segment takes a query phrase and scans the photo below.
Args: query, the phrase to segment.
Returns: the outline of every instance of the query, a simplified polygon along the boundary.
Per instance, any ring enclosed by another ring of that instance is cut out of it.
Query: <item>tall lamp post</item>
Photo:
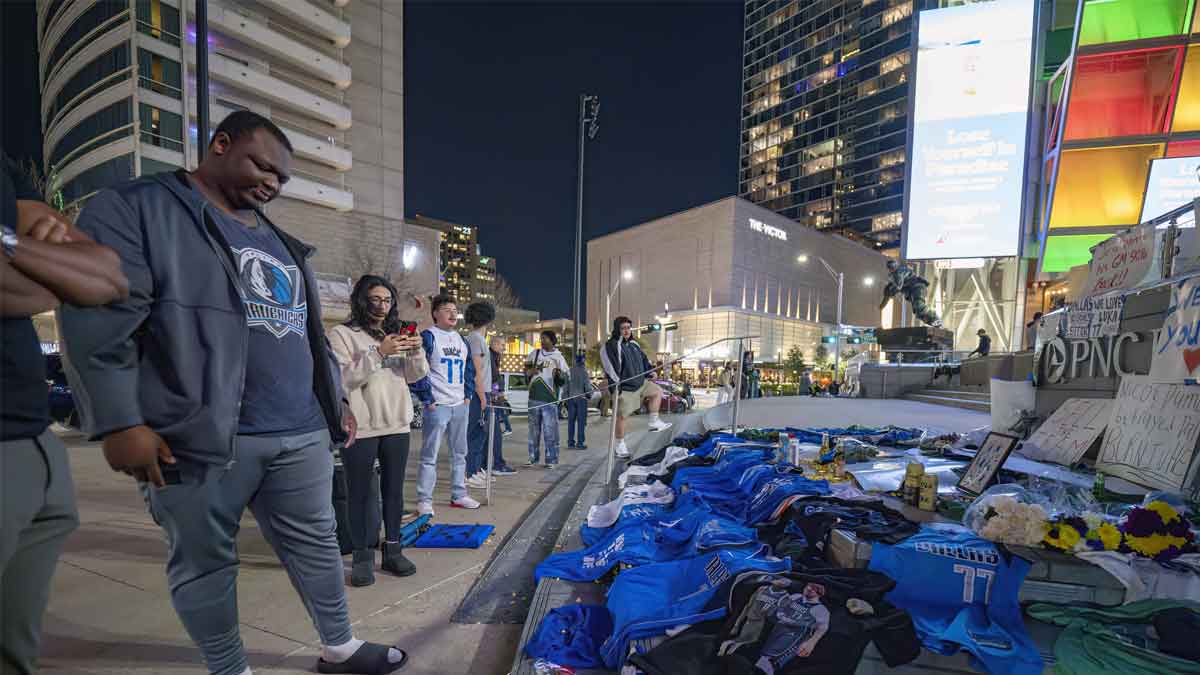
[[[580,345],[581,277],[582,255],[582,229],[585,151],[585,139],[593,139],[598,131],[599,98],[594,95],[581,95],[579,103],[577,208],[573,297],[573,353],[578,356]]]
[[[835,354],[835,367],[834,380],[836,381],[840,371],[840,341],[842,326],[844,280],[844,273],[835,271],[823,258],[817,255],[817,259],[836,282],[837,284],[837,306],[834,350]],[[808,259],[807,255],[801,254],[796,260],[802,264],[807,263]]]
[[[612,297],[618,289],[622,281],[631,281],[633,278],[633,272],[626,268],[617,279],[607,295],[606,304],[606,327],[611,327],[612,320],[611,313],[611,307]]]

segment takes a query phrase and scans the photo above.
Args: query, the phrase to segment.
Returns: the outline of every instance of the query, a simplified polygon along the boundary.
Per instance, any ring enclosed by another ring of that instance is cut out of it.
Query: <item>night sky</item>
[[[589,92],[601,97],[599,136],[587,144],[585,239],[735,194],[737,178],[742,2],[560,2],[405,2],[406,212],[479,226],[484,253],[498,258],[499,269],[530,308],[551,319],[570,315],[575,217],[578,95]],[[0,0],[2,23],[3,146],[15,157],[41,159],[36,94],[35,27],[33,0]],[[16,92],[34,92],[32,99],[15,100]]]
[[[498,257],[499,272],[508,279],[528,307],[551,319],[570,315],[575,220],[578,97],[582,92],[600,95],[600,134],[588,143],[585,179],[584,240],[733,194],[737,190],[742,3],[616,2],[490,3],[408,2],[405,9],[406,211],[478,226],[484,253]]]

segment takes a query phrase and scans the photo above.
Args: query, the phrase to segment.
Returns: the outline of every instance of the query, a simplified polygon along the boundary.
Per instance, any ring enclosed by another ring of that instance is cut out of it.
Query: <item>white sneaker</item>
[[[451,500],[451,506],[455,508],[459,508],[472,510],[480,508],[480,502],[468,496],[457,499]]]
[[[615,452],[615,456],[620,459],[627,459],[631,457],[631,454],[626,446],[622,445],[617,448]]]
[[[487,485],[486,479],[482,478],[477,474],[465,480],[465,482],[468,487],[479,489],[486,489]]]
[[[649,430],[652,432],[661,432],[671,428],[673,423],[658,420],[649,422]]]
[[[425,515],[434,516],[434,510],[431,502],[425,502],[423,501],[418,503],[417,507],[417,511],[419,515]]]

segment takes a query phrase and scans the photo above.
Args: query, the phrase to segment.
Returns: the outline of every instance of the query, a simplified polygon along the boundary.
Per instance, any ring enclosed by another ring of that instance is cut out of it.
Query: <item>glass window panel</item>
[[[1164,150],[1164,144],[1151,144],[1097,149],[1063,151],[1053,200],[1050,228],[1131,225],[1138,224],[1150,160],[1161,157]]]
[[[1053,236],[1048,238],[1044,255],[1042,259],[1042,272],[1065,272],[1076,266],[1087,264],[1091,258],[1090,248],[1113,235],[1107,234],[1091,235]]]
[[[1181,51],[1177,46],[1168,48],[1079,57],[1068,107],[1065,141],[1072,140],[1154,134],[1165,132],[1166,116],[1173,93],[1176,68]]]
[[[1176,132],[1200,130],[1200,45],[1193,44],[1188,48],[1180,80],[1179,92],[1173,119],[1172,130]]]
[[[1079,44],[1086,45],[1126,41],[1181,34],[1186,30],[1190,0],[1088,0],[1084,8]]]

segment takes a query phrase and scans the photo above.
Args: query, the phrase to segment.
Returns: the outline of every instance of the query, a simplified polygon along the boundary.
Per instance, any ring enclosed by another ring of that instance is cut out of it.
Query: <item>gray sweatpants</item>
[[[177,473],[168,468],[164,474],[172,483],[163,488],[140,485],[150,513],[167,534],[169,543],[167,577],[174,607],[190,636],[200,649],[211,674],[236,675],[248,667],[239,631],[236,584],[239,562],[235,540],[245,507],[249,504],[263,535],[283,564],[314,623],[323,645],[340,645],[352,639],[344,588],[343,565],[335,534],[336,523],[331,499],[333,468],[330,435],[323,430],[294,437],[237,437],[235,462],[230,468],[179,461]]]
[[[0,674],[24,675],[33,672],[39,651],[41,620],[48,601],[51,578],[66,538],[79,524],[66,448],[54,434],[48,431],[36,439],[0,442]]]

